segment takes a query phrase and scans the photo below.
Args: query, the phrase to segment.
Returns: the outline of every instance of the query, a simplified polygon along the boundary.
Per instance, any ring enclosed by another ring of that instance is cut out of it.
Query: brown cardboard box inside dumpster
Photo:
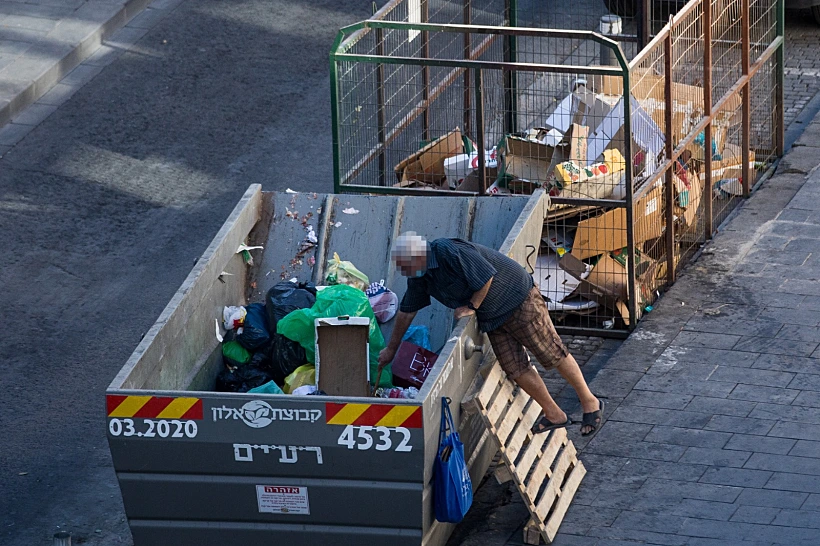
[[[369,328],[369,319],[362,317],[350,317],[346,319],[341,317],[316,319],[316,364],[318,380],[318,388],[331,396],[369,396],[369,357],[368,350]]]
[[[429,144],[396,165],[395,170],[399,182],[395,186],[404,187],[409,187],[410,180],[440,186],[445,183],[446,177],[444,170],[444,160],[455,155],[462,153],[463,143],[460,131],[457,127],[456,129]]]
[[[617,208],[596,217],[580,221],[577,228],[571,254],[578,259],[583,259],[625,247],[627,243],[627,235],[626,208]],[[663,209],[663,188],[659,185],[637,200],[634,217],[635,225],[635,244],[662,235],[664,227],[662,213]]]

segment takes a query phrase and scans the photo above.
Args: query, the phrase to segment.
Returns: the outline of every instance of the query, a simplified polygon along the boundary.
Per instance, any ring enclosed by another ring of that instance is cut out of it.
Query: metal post
[[[511,70],[504,70],[505,116],[505,133],[509,134],[517,132],[517,73]],[[517,62],[517,37],[513,35],[508,35],[505,40],[505,60],[509,62]],[[514,27],[518,25],[517,14],[517,0],[505,0],[506,21],[510,27]]]
[[[338,67],[335,54],[344,37],[344,33],[341,30],[337,35],[330,57],[331,108],[331,121],[333,162],[334,170],[334,189],[335,193],[341,193],[341,155],[340,151],[341,147],[339,131],[339,104],[338,100],[339,94]]]
[[[664,187],[665,199],[665,222],[666,226],[665,235],[667,266],[667,285],[673,285],[675,278],[675,269],[674,256],[675,252],[674,223],[674,179],[676,164],[674,163],[666,170]],[[664,76],[665,90],[665,146],[667,159],[672,160],[674,148],[673,135],[673,107],[674,103],[673,86],[672,32],[668,32],[664,41],[664,62],[665,72]]]
[[[704,116],[710,119],[712,114],[712,23],[711,0],[707,0],[702,3],[702,15],[704,50],[703,72],[704,104]],[[710,120],[704,131],[704,156],[705,182],[702,194],[704,199],[704,241],[712,238],[714,228],[713,224],[712,161],[711,145],[712,139],[712,125]]]
[[[634,219],[634,159],[632,149],[632,138],[630,73],[626,65],[622,63],[623,79],[624,123],[623,123],[625,170],[626,215],[627,263],[627,278],[628,308],[630,322],[628,326],[630,330],[635,329],[637,322],[637,304],[635,266],[636,251],[635,244]]]
[[[750,160],[751,105],[750,83],[748,79],[742,90],[742,183],[743,198],[748,198],[750,193],[752,171],[749,166]],[[750,30],[749,26],[750,22],[750,0],[742,0],[741,28],[742,34],[741,38],[742,44],[742,76],[748,76],[750,67]]]
[[[775,152],[778,157],[782,156],[785,152],[785,124],[784,101],[784,78],[785,56],[785,42],[778,49],[776,56],[776,84],[775,103],[774,107],[775,113]],[[776,31],[778,37],[784,37],[784,21],[785,17],[784,6],[785,0],[777,0],[777,20]]]
[[[429,98],[430,74],[430,67],[425,65],[422,69],[422,82],[423,86],[422,95],[422,99],[426,105]],[[429,130],[430,125],[429,112],[429,106],[425,106],[422,116],[422,140],[427,141],[431,140]],[[421,53],[422,57],[426,59],[430,57],[429,52],[429,31],[421,31],[421,38],[422,42]],[[421,0],[420,6],[422,23],[429,23],[429,0]]]
[[[478,169],[479,183],[481,195],[485,195],[487,190],[486,169],[485,146],[484,140],[485,136],[484,104],[483,101],[483,75],[481,69],[475,69],[476,120],[477,134],[477,142],[476,142],[478,158]]]
[[[470,77],[469,70],[465,70],[464,75],[464,86],[463,103],[464,101],[463,122],[464,126],[462,135],[471,135],[471,106]],[[464,35],[464,60],[471,60],[471,33],[467,32]],[[471,25],[471,7],[470,0],[464,0],[463,11],[463,24],[467,25]]]
[[[70,533],[62,531],[54,534],[53,537],[53,546],[71,546],[71,537]]]
[[[385,67],[385,63],[377,63],[377,116],[378,134],[379,158],[378,162],[379,176],[379,186],[386,186],[386,168],[385,145],[385,105],[384,84],[385,78],[384,73]],[[381,28],[375,28],[376,43],[376,55],[382,59],[384,56],[384,30]]]
[[[622,20],[618,15],[610,14],[601,16],[599,24],[599,33],[608,37],[620,35],[622,32]],[[607,44],[601,43],[599,46],[600,66],[610,66],[617,63],[614,52]]]
[[[640,0],[641,4],[640,9],[638,27],[639,25],[639,49],[644,49],[651,40],[652,34],[652,23],[651,14],[652,0]]]

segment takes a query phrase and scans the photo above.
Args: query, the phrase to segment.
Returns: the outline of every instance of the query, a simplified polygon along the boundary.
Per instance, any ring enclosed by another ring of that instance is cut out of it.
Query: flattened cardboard
[[[626,208],[616,208],[600,216],[580,221],[575,236],[574,245],[571,254],[579,260],[622,248],[627,245],[626,220]],[[664,232],[663,205],[663,189],[659,184],[636,202],[634,215],[635,227],[635,243],[638,244],[648,239],[660,236]]]
[[[586,270],[586,265],[569,254],[563,256],[559,262],[559,266],[580,281],[579,286],[572,294],[593,300],[617,312],[621,317],[625,324],[629,326],[628,297],[628,273],[624,265],[606,253],[599,259],[585,280],[580,277]],[[638,300],[641,304],[638,311],[639,318],[641,313],[640,309],[647,303],[647,297],[651,297],[651,292],[656,274],[657,264],[646,255],[636,255],[636,287],[639,292]]]
[[[577,288],[571,295],[590,299],[617,312],[628,326],[629,318],[628,306],[624,303],[628,298],[626,272],[621,266],[607,255],[603,256],[593,268],[586,280],[581,277],[587,270],[587,266],[570,254],[565,254],[559,261],[559,267],[580,281]]]
[[[456,129],[429,144],[396,165],[395,170],[399,184],[407,184],[411,181],[417,181],[442,187],[446,180],[444,169],[444,159],[462,153],[463,149],[463,142],[460,129]]]
[[[561,154],[556,152],[556,148],[541,143],[514,137],[507,137],[505,146],[506,152],[504,159],[504,172],[512,177],[532,181],[544,186],[554,177],[552,171],[555,163]]]
[[[361,396],[366,397],[370,395],[369,376],[369,335],[370,319],[363,317],[340,317],[336,318],[320,318],[315,320],[316,344],[316,371],[318,388],[331,396]]]

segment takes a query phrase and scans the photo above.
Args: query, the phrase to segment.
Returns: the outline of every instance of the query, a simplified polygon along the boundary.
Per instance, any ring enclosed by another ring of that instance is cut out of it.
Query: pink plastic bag
[[[383,323],[387,322],[395,316],[398,305],[398,298],[396,294],[385,287],[383,281],[371,283],[365,292],[378,322]]]

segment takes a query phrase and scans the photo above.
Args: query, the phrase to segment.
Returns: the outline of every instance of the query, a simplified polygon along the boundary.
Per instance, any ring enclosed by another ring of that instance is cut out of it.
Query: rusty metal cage
[[[373,19],[341,30],[331,56],[334,157],[336,191],[432,195],[521,194],[544,188],[553,197],[541,249],[532,271],[561,333],[626,335],[662,292],[781,155],[783,148],[783,0],[695,0],[671,10],[640,0],[637,17],[605,35],[583,30],[537,26],[592,26],[597,14],[560,20],[569,5],[503,0],[398,0],[385,6]],[[661,27],[651,16],[676,11]]]

